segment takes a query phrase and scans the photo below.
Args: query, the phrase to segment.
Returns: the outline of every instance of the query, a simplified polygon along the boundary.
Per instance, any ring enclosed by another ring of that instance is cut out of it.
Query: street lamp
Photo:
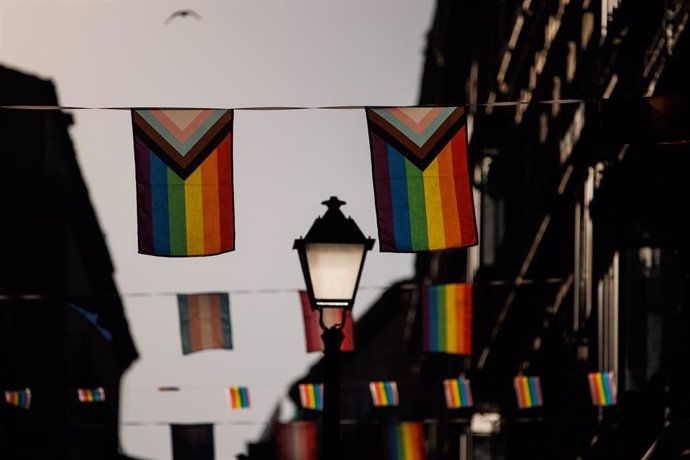
[[[322,460],[335,460],[339,458],[340,400],[340,349],[344,337],[342,331],[347,317],[346,313],[352,309],[365,258],[366,251],[373,249],[374,239],[365,237],[353,219],[345,217],[339,208],[346,203],[332,196],[329,200],[323,202],[328,208],[323,216],[317,218],[305,237],[295,240],[293,247],[298,253],[312,310],[317,310],[319,314],[319,324],[323,331],[322,338],[324,342],[324,395],[321,455]],[[342,313],[340,322],[326,326],[323,317],[323,309],[330,308],[340,309]]]

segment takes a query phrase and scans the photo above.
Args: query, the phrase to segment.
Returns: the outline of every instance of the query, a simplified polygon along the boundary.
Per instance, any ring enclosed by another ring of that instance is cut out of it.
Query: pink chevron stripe
[[[166,115],[164,110],[151,110],[149,113],[159,121],[176,139],[182,143],[186,142],[192,134],[196,132],[201,125],[211,116],[213,110],[202,110],[200,114],[184,129],[181,129]]]
[[[392,108],[388,109],[388,112],[395,117],[418,135],[424,132],[429,125],[437,118],[443,109],[439,108],[428,108],[415,107],[411,108]],[[419,122],[413,118],[407,113],[412,110],[429,110]]]

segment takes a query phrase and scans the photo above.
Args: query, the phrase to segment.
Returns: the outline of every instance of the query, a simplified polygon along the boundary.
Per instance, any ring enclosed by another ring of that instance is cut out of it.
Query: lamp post
[[[344,335],[342,331],[347,317],[346,313],[352,309],[365,258],[366,252],[372,249],[375,240],[365,237],[353,219],[345,217],[339,208],[346,203],[333,196],[322,203],[329,208],[322,217],[318,217],[304,238],[296,239],[293,246],[298,252],[311,308],[319,312],[319,324],[323,331],[322,338],[324,342],[324,399],[322,425],[321,460],[335,460],[339,459],[340,417],[340,350]],[[340,322],[332,325],[326,325],[323,318],[324,308],[340,309],[342,313]]]

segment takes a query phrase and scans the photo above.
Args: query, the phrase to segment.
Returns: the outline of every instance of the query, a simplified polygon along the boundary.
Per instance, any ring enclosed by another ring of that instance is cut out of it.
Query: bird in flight
[[[183,18],[192,17],[200,21],[203,18],[198,13],[190,9],[180,10],[173,12],[165,22],[166,25],[176,18]]]

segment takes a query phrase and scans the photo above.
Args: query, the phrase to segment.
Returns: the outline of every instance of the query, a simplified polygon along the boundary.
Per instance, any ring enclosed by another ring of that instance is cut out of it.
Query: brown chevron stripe
[[[464,122],[460,123],[464,116],[465,111],[463,107],[457,107],[451,114],[439,127],[429,139],[420,147],[412,141],[396,127],[379,115],[373,110],[369,108],[366,111],[370,129],[374,130],[387,142],[391,144],[395,147],[407,158],[413,163],[424,170],[433,160],[457,131],[464,125]]]
[[[179,175],[184,179],[189,176],[195,167],[203,161],[215,148],[224,136],[222,134],[227,132],[233,121],[233,111],[229,110],[220,117],[189,151],[186,155],[180,155],[178,151],[172,146],[142,117],[136,111],[132,111],[133,119],[133,124],[136,130],[145,137],[150,148],[155,146],[155,153]]]

